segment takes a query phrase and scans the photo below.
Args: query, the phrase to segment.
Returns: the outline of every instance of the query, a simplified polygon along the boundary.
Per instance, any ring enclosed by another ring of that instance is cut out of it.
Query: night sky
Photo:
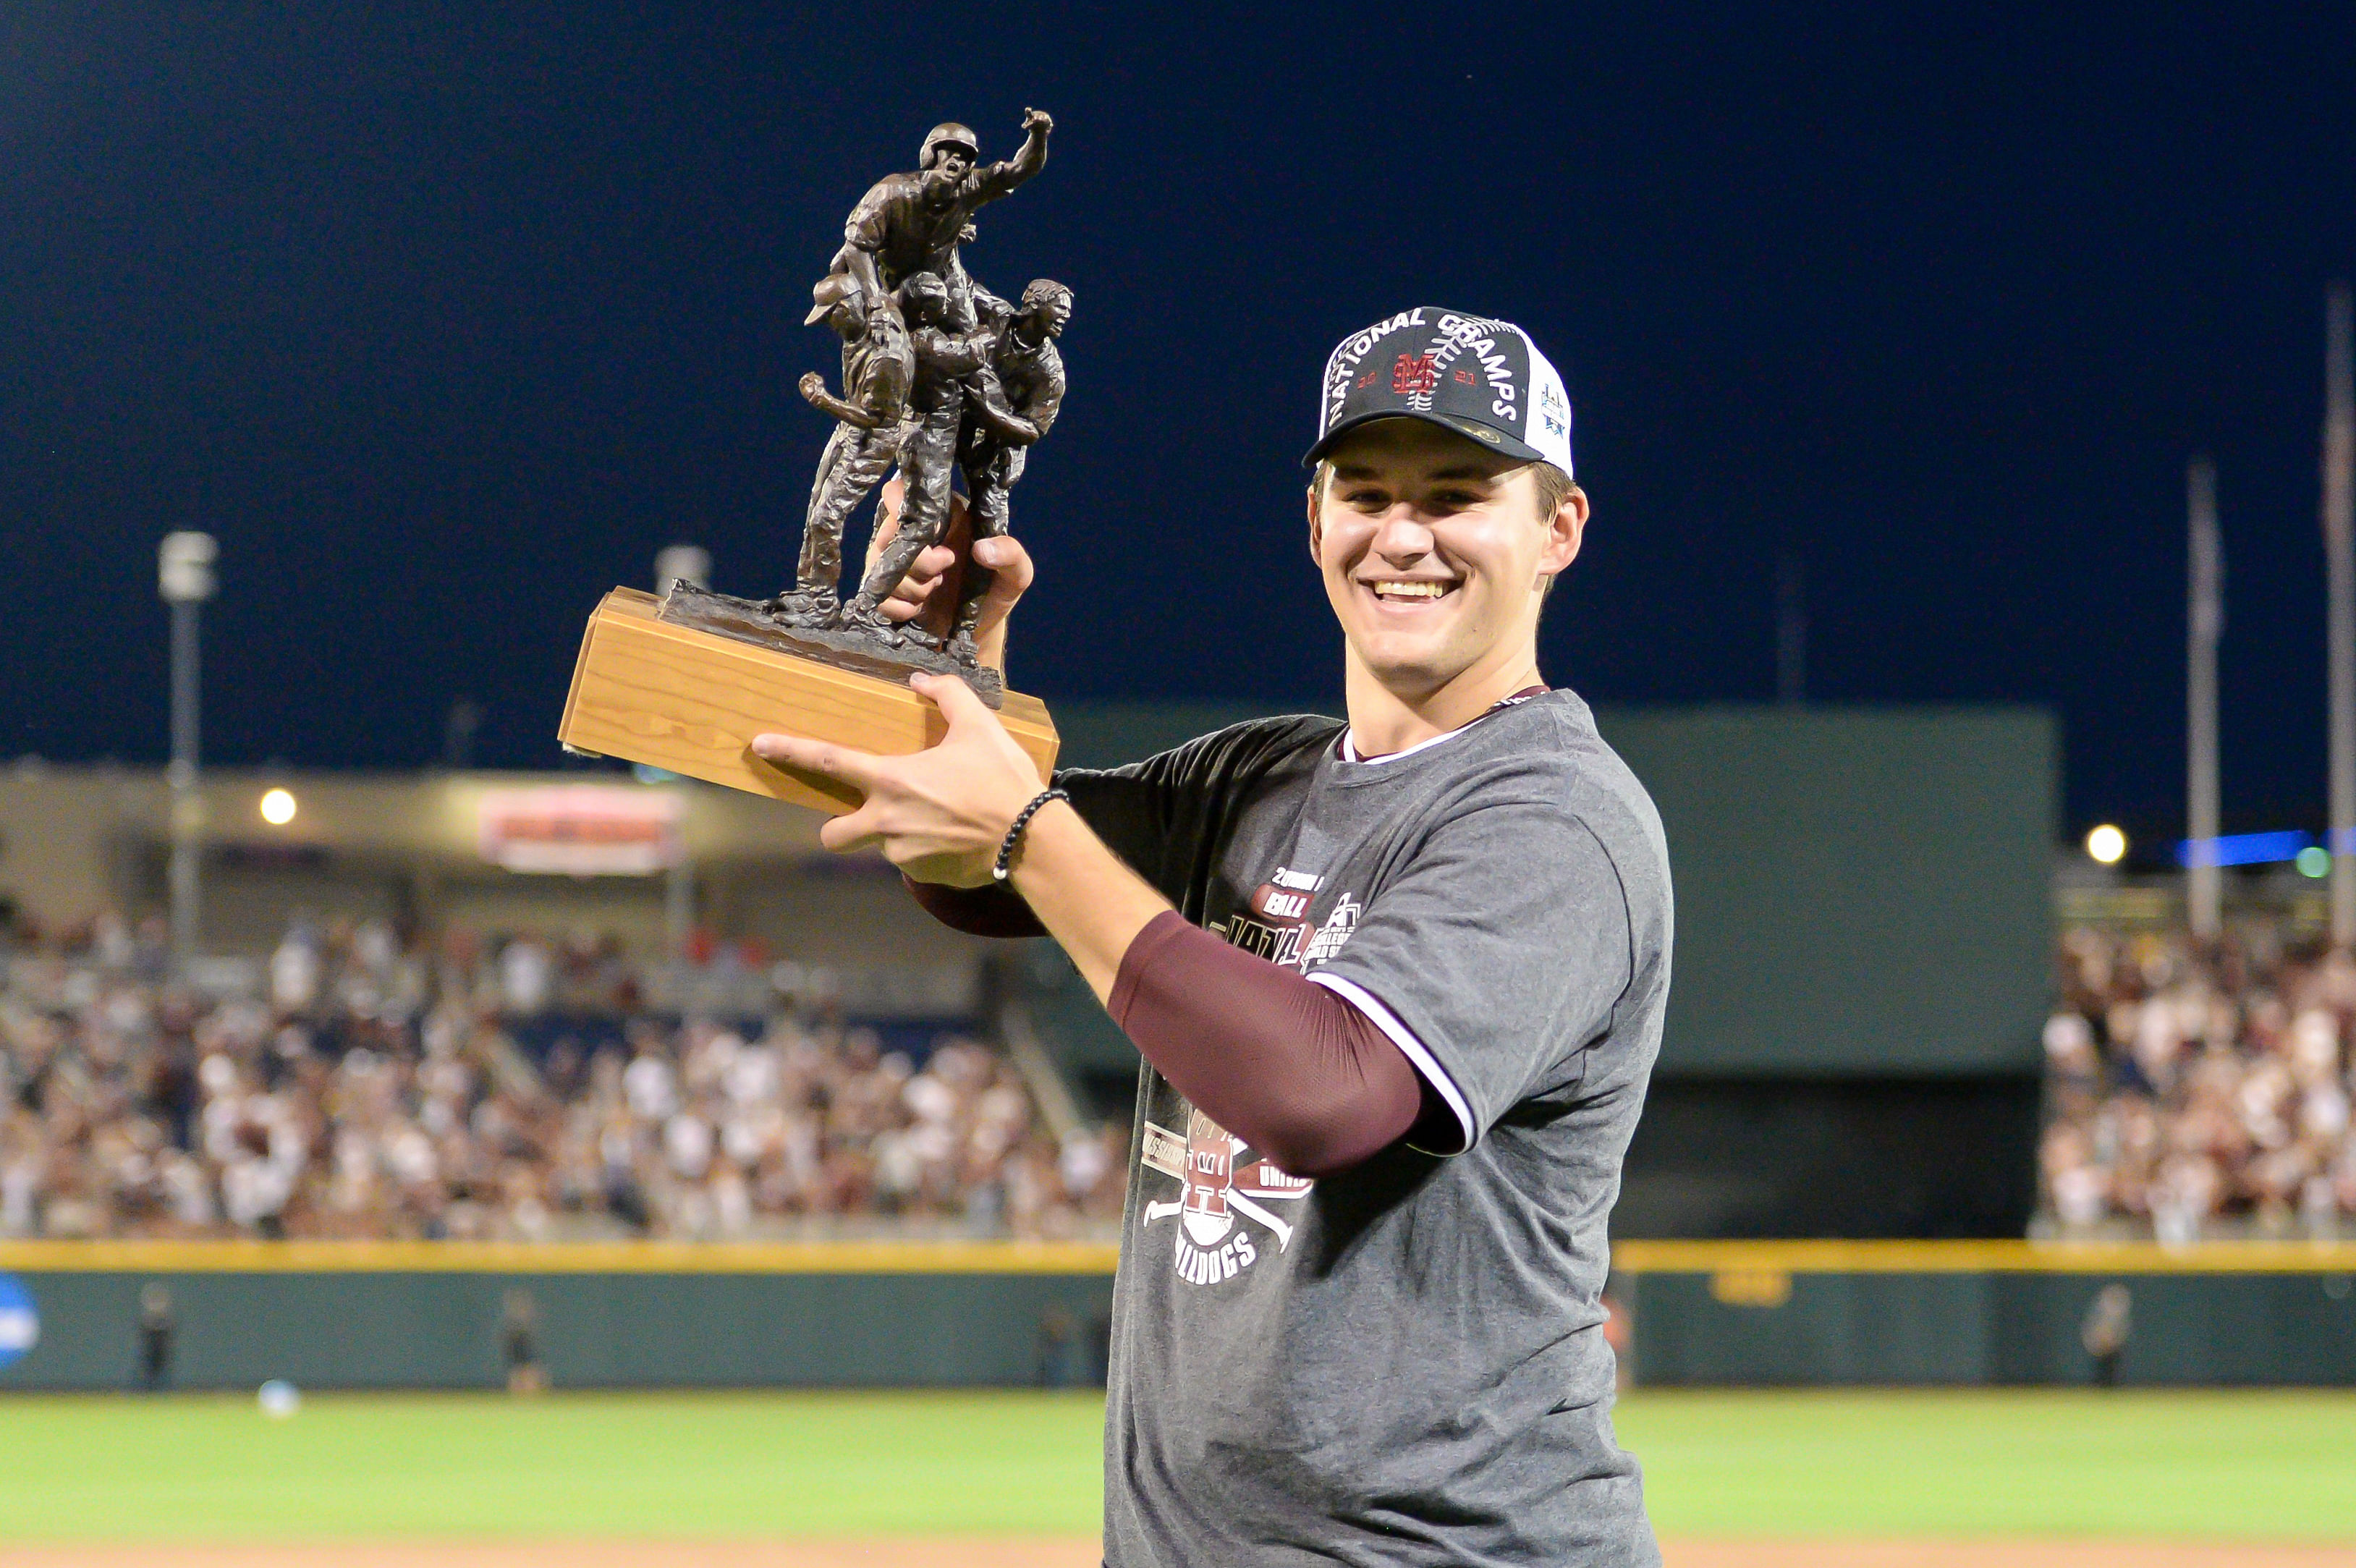
[[[1076,289],[1067,409],[1014,501],[1044,579],[1015,625],[1014,683],[1046,698],[1334,701],[1339,644],[1303,549],[1299,484],[1324,351],[1342,334],[1417,303],[1502,316],[1527,326],[1566,374],[1594,524],[1544,636],[1547,674],[1603,703],[1763,700],[1772,693],[1776,562],[1805,564],[1814,700],[2050,703],[2064,716],[2071,826],[2107,814],[2162,824],[2182,803],[2183,464],[2197,448],[2216,455],[2230,576],[2223,678],[2226,827],[2313,825],[2324,798],[2321,551],[2317,517],[2324,289],[2356,265],[2356,7],[2235,7],[2169,21],[2137,7],[2076,18],[1975,8],[1355,7],[1324,13],[840,7],[805,13],[417,6],[9,7],[0,23],[0,753],[156,762],[166,750],[166,626],[153,562],[163,532],[200,527],[220,537],[223,589],[206,622],[209,760],[401,768],[438,760],[455,698],[484,704],[478,763],[556,766],[555,721],[585,614],[675,539],[711,548],[722,588],[765,595],[786,580],[824,422],[793,391],[803,370],[836,371],[833,339],[800,320],[851,204],[943,117],[974,124],[989,158],[1012,156],[1026,103],[1057,118],[1046,173],[981,216],[968,267],[1003,295],[1044,273]]]

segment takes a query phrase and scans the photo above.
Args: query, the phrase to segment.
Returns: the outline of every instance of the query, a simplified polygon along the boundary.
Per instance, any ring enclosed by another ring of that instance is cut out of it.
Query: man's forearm
[[[1067,801],[1044,806],[1024,829],[1012,866],[1012,885],[1144,1056],[1192,1102],[1290,1173],[1318,1177],[1349,1168],[1408,1133],[1423,1109],[1421,1080],[1400,1049],[1353,1005],[1293,972],[1232,947],[1192,925],[1105,845]],[[919,894],[920,901],[947,918],[956,899]]]
[[[1124,955],[1141,929],[1173,907],[1099,841],[1069,802],[1055,801],[1041,810],[1025,829],[1012,865],[1012,882],[1048,932],[1063,947],[1101,1003],[1109,997]]]

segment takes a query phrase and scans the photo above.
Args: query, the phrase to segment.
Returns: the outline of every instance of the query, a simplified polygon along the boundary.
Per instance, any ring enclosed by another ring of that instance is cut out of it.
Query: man
[[[177,1318],[168,1287],[152,1280],[141,1286],[138,1327],[141,1385],[146,1392],[161,1391],[169,1386],[173,1345],[177,1328]]]
[[[1011,489],[1023,476],[1029,448],[1046,435],[1057,417],[1067,385],[1056,341],[1071,317],[1073,291],[1051,279],[1034,279],[1025,289],[1020,307],[1001,319],[992,335],[990,360],[970,388],[960,445],[960,463],[967,479],[972,535],[976,540],[1005,536],[1011,524]],[[976,657],[976,629],[991,579],[986,568],[969,564],[963,575],[948,649],[952,657],[971,660]]]
[[[1044,929],[1060,942],[1143,1054],[1114,1331],[1107,1438],[1106,1562],[1114,1568],[1204,1563],[1657,1565],[1636,1467],[1612,1434],[1612,1359],[1603,1336],[1607,1219],[1660,1035],[1672,918],[1665,844],[1652,804],[1572,693],[1539,683],[1535,638],[1545,595],[1580,550],[1589,502],[1572,480],[1569,406],[1552,368],[1516,327],[1424,307],[1346,338],[1328,362],[1309,507],[1309,547],[1344,634],[1347,723],[1301,717],[1240,725],[1129,768],[1058,776],[1068,800],[1047,799],[1021,750],[960,682],[917,677],[949,725],[931,751],[884,759],[778,736],[755,740],[761,756],[857,785],[865,803],[821,830],[830,848],[879,844],[936,912],[970,929]],[[947,575],[931,555],[894,613],[916,614]]]
[[[911,274],[936,273],[948,286],[952,322],[958,330],[970,330],[979,323],[957,250],[974,210],[1015,190],[1044,166],[1053,119],[1043,111],[1026,108],[1023,124],[1026,140],[1013,159],[977,168],[978,140],[969,127],[952,123],[935,127],[923,141],[917,172],[891,174],[876,183],[857,204],[846,222],[845,243],[830,266],[830,274],[848,274],[873,309]]]

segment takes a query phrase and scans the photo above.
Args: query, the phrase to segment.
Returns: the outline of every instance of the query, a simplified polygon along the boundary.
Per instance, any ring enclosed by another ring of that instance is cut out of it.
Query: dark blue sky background
[[[1338,645],[1301,548],[1297,467],[1329,342],[1381,314],[1425,302],[1510,317],[1534,330],[1569,381],[1596,522],[1545,638],[1548,673],[1603,703],[1757,700],[1772,693],[1775,559],[1804,559],[1812,609],[1811,695],[1834,702],[2031,701],[2064,715],[2072,815],[2168,818],[2181,804],[2182,465],[2196,447],[2216,454],[2231,575],[2224,680],[2228,826],[2308,822],[2323,798],[2321,560],[2316,502],[2324,285],[2356,264],[2356,8],[2234,6],[2197,13],[1451,5],[1318,11],[776,8],[749,14],[423,5],[12,8],[0,20],[0,753],[159,759],[165,736],[165,615],[154,594],[154,543],[173,527],[219,534],[223,590],[208,620],[208,756],[334,767],[432,762],[455,697],[486,704],[480,761],[543,767],[584,617],[675,538],[711,547],[723,588],[766,593],[787,573],[823,423],[792,391],[803,369],[832,367],[831,340],[799,320],[850,204],[942,117],[967,119],[1003,157],[1026,102],[1057,116],[1050,169],[983,218],[968,265],[1002,293],[1044,272],[1077,289],[1068,411],[1017,497],[1017,521],[1045,575],[1017,624],[1015,683],[1048,698],[1332,700]]]

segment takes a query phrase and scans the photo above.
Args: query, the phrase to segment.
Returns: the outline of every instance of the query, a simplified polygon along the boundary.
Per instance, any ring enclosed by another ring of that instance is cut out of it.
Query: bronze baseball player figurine
[[[952,469],[964,472],[976,538],[1006,532],[1009,490],[1023,474],[1028,450],[1053,426],[1066,387],[1056,339],[1071,315],[1072,291],[1048,280],[1034,280],[1017,306],[980,287],[965,273],[958,247],[974,237],[971,214],[1023,184],[1044,166],[1052,119],[1036,109],[1024,112],[1024,142],[1013,159],[980,166],[975,134],[954,122],[936,126],[923,140],[917,170],[882,178],[855,205],[805,324],[826,323],[841,339],[842,395],[836,396],[815,371],[800,379],[803,398],[837,421],[813,477],[795,586],[758,604],[675,584],[666,593],[660,618],[873,672],[900,675],[914,668],[961,674],[994,703],[999,677],[976,664],[974,625],[991,574],[969,564],[949,634],[940,639],[894,623],[881,611],[920,553],[944,537],[952,514]],[[906,490],[897,528],[847,604],[840,598],[843,532],[850,520],[896,466]]]
[[[871,312],[856,280],[846,274],[831,274],[819,284],[812,320],[823,317],[842,338],[843,388],[851,403],[831,396],[817,371],[803,375],[799,388],[806,400],[840,421],[820,457],[806,515],[797,587],[767,602],[772,613],[795,625],[825,626],[835,618],[844,524],[896,461],[908,431],[905,424],[915,366],[906,330],[898,309],[889,306]]]
[[[1024,472],[1029,448],[1046,435],[1057,416],[1066,387],[1056,341],[1072,314],[1073,291],[1051,279],[1035,279],[1026,287],[1021,307],[995,329],[989,365],[980,374],[980,385],[968,401],[959,461],[967,478],[973,538],[1006,534],[1011,521],[1010,489]],[[963,663],[975,658],[974,634],[982,600],[991,585],[991,573],[969,562],[947,651]]]

